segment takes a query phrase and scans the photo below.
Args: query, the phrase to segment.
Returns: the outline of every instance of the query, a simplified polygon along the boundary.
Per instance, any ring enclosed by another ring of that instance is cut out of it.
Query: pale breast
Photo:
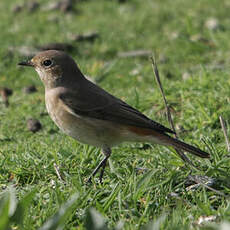
[[[58,103],[59,103],[58,100],[58,96],[56,92],[52,90],[53,91],[49,90],[50,91],[46,92],[45,97],[46,107],[47,111],[54,122],[59,126],[59,122],[58,122],[59,120],[56,115],[57,114],[58,106],[59,106]]]

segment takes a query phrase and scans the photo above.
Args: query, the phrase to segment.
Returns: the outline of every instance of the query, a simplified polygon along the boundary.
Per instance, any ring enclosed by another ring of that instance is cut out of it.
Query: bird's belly
[[[53,106],[53,103],[46,102],[47,110],[50,116],[57,126],[66,134],[72,137],[80,142],[98,147],[111,147],[118,144],[122,141],[119,129],[119,127],[110,122],[92,118],[84,117],[72,114],[58,106]]]
[[[128,126],[104,120],[87,117],[80,116],[75,114],[71,111],[56,97],[51,97],[46,93],[46,104],[47,110],[50,116],[57,126],[66,134],[72,137],[80,142],[98,147],[111,147],[118,144],[122,142],[127,142],[131,141],[140,142],[155,142],[152,135],[146,135],[149,133],[145,133],[141,135],[132,128]]]

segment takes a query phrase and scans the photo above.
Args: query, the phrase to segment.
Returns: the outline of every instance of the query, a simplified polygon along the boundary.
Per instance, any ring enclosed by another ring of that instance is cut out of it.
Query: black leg
[[[103,164],[102,166],[100,175],[99,180],[102,185],[102,180],[104,173],[107,161],[109,157],[106,157],[106,159]]]
[[[108,158],[107,156],[105,157],[104,158],[98,165],[94,170],[88,180],[87,183],[91,183],[91,181],[92,179],[102,166],[104,169],[104,165],[105,165]]]
[[[111,154],[111,152],[110,148],[104,148],[103,151],[103,153],[105,156],[103,159],[94,170],[90,177],[89,178],[87,182],[87,183],[91,183],[91,181],[92,179],[99,170],[100,168],[101,170],[100,176],[99,179],[101,184],[102,182],[102,180],[105,168],[107,161]]]

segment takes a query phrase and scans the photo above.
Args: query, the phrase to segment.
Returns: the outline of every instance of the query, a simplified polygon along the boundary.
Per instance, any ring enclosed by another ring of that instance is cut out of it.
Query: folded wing
[[[126,125],[135,126],[142,128],[146,128],[151,129],[165,133],[174,133],[173,131],[154,121],[150,119],[140,112],[134,108],[130,106],[121,100],[113,96],[94,84],[89,82],[91,84],[87,84],[87,89],[81,88],[81,89],[69,91],[61,94],[59,99],[70,109],[73,114],[109,121]]]

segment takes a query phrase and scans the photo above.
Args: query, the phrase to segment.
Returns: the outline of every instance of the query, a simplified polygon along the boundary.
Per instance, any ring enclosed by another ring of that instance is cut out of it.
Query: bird
[[[101,184],[107,161],[112,153],[111,148],[123,142],[133,142],[154,143],[173,147],[173,148],[185,151],[202,158],[208,158],[211,156],[207,152],[170,136],[176,132],[149,118],[139,111],[87,79],[80,70],[74,59],[65,52],[54,50],[47,50],[36,54],[32,59],[18,63],[17,65],[33,67],[38,74],[45,87],[45,102],[48,113],[54,122],[64,133],[82,143],[94,146],[101,149],[104,157],[93,171],[88,180],[89,183],[99,170],[101,170],[99,178]]]

